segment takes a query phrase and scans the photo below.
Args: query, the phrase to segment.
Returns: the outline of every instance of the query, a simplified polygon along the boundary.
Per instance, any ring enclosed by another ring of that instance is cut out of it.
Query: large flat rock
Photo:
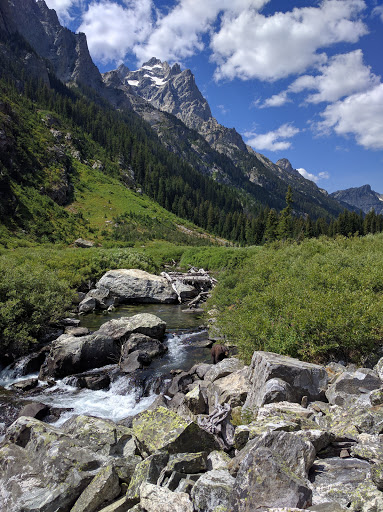
[[[103,275],[96,285],[97,288],[105,288],[109,290],[111,295],[117,297],[120,302],[166,303],[175,303],[178,299],[176,293],[166,278],[154,275],[144,271],[136,269],[117,269],[109,271]]]

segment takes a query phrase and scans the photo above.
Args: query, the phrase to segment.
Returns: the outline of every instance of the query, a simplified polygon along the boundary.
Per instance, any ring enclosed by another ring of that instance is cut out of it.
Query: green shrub
[[[383,283],[382,262],[383,236],[378,235],[361,238],[328,240],[324,239],[311,239],[300,244],[279,244],[262,249],[247,259],[243,266],[225,273],[215,291],[213,300],[220,310],[219,324],[225,335],[238,344],[242,358],[249,360],[254,350],[265,350],[289,355],[311,361],[322,362],[332,358],[360,361],[381,343],[383,332],[383,303],[382,299]]]

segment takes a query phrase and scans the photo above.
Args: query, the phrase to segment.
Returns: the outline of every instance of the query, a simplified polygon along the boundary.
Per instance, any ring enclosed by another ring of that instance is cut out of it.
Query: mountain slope
[[[338,201],[342,201],[366,213],[374,209],[377,214],[383,213],[383,194],[380,194],[372,190],[369,184],[359,187],[351,188],[334,192],[330,196]]]
[[[284,207],[284,200],[288,184],[294,189],[294,208],[297,214],[309,214],[315,217],[322,215],[338,215],[344,207],[332,198],[323,190],[318,188],[315,183],[304,178],[288,162],[288,166],[275,164],[245,144],[242,138],[235,130],[220,125],[212,115],[209,105],[198,89],[193,74],[187,69],[182,71],[178,63],[171,67],[165,62],[152,58],[137,70],[133,71],[122,65],[116,70],[103,74],[105,84],[113,82],[131,98],[132,91],[137,97],[145,99],[155,108],[173,115],[182,121],[188,128],[196,130],[208,143],[212,149],[228,158],[237,170],[237,180],[234,184],[229,173],[224,169],[218,175],[222,180],[248,190],[250,183],[257,186],[256,192],[257,200],[264,204],[280,209]],[[147,106],[138,105],[131,99],[134,110],[150,122],[150,116]],[[160,127],[153,123],[152,125],[162,140],[163,136]],[[170,149],[176,145],[174,139],[169,145]],[[171,124],[170,118],[166,121]],[[262,188],[263,194],[258,188]]]

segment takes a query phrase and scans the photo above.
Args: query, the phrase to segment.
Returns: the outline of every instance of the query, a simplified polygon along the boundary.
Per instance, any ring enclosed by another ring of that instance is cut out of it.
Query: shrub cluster
[[[236,343],[242,356],[248,361],[254,350],[264,350],[286,354],[313,362],[322,362],[332,359],[360,361],[376,350],[383,338],[383,275],[381,267],[381,257],[383,249],[383,236],[379,235],[360,238],[311,239],[299,244],[276,244],[262,249],[247,259],[242,266],[226,272],[215,291],[213,300],[220,310],[219,325],[225,336]]]

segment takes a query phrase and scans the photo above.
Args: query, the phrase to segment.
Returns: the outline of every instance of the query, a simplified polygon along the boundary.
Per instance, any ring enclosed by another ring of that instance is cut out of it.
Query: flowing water
[[[198,362],[209,362],[210,350],[201,346],[207,337],[207,332],[199,327],[202,321],[200,315],[183,313],[180,305],[147,304],[149,305],[132,305],[124,306],[109,314],[93,314],[81,317],[81,325],[95,331],[104,323],[112,319],[143,313],[151,313],[165,321],[167,325],[166,345],[169,351],[163,356],[153,360],[149,367],[143,370],[139,370],[132,375],[121,374],[115,364],[103,368],[111,377],[110,389],[98,390],[80,389],[70,385],[70,377],[56,382],[51,388],[44,382],[39,382],[39,386],[26,396],[12,391],[12,384],[18,381],[38,376],[34,375],[20,376],[20,365],[5,369],[0,374],[0,385],[4,389],[0,392],[1,404],[17,402],[19,409],[26,399],[43,403],[56,408],[65,409],[56,424],[61,424],[72,415],[85,414],[118,421],[124,418],[134,415],[150,406],[156,397],[155,391],[159,392],[171,378],[170,370],[179,369],[186,370]],[[0,433],[7,426],[0,421]]]

